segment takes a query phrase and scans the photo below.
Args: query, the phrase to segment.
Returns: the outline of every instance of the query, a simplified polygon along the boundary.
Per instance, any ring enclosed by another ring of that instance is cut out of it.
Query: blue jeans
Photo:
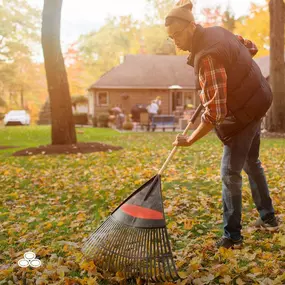
[[[260,137],[260,129],[261,121],[254,121],[248,125],[245,129],[233,137],[231,141],[224,146],[223,156],[221,166],[223,206],[224,236],[236,240],[242,239],[241,232],[242,227],[241,223],[242,197],[241,189],[242,185],[242,180],[241,171],[244,169],[248,176],[250,184],[253,199],[261,218],[264,220],[274,216],[274,211],[263,169],[259,159]]]

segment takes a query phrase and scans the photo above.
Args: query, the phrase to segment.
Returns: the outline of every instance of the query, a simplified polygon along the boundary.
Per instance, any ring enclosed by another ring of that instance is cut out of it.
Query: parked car
[[[30,125],[30,115],[24,110],[11,110],[5,115],[3,121],[5,126],[14,125]]]

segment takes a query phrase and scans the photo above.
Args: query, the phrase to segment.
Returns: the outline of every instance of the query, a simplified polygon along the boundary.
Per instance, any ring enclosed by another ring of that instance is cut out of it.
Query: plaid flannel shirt
[[[200,94],[200,98],[202,103],[205,108],[205,111],[202,115],[202,122],[213,124],[213,125],[220,124],[224,119],[227,114],[227,75],[224,66],[209,55],[202,58],[199,69],[199,82],[202,89]],[[235,36],[240,40],[240,42],[246,46],[253,57],[258,51],[257,47],[254,43],[238,35]]]

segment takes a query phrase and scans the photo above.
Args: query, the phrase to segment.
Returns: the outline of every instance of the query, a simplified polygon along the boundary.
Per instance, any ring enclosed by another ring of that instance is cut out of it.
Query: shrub
[[[105,113],[101,114],[98,116],[98,127],[105,127],[107,128],[108,126],[109,114],[103,114]]]
[[[75,114],[73,115],[75,124],[84,125],[88,125],[88,117],[86,113],[77,113],[79,114]]]
[[[73,105],[80,104],[88,104],[88,97],[83,95],[79,95],[77,96],[73,96],[71,97],[72,103]]]
[[[123,123],[123,129],[126,130],[132,130],[134,125],[133,124],[132,122],[127,122]]]
[[[92,123],[93,127],[97,127],[98,125],[98,120],[96,116],[94,117],[92,117]]]
[[[133,124],[132,120],[131,119],[132,115],[130,114],[126,116],[126,119],[124,123],[123,124],[123,129],[126,130],[132,130],[134,125]]]

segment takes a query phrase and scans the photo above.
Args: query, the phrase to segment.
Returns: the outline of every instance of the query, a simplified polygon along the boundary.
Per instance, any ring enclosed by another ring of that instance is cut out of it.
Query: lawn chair
[[[145,113],[140,113],[140,124],[142,131],[144,128],[145,125],[146,127],[148,132],[150,129],[150,121],[149,114],[144,112]]]

